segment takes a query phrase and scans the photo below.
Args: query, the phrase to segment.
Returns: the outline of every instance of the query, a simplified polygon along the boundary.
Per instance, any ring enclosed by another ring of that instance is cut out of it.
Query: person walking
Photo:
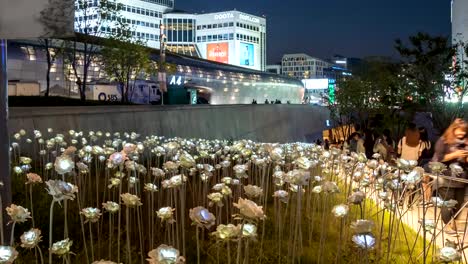
[[[410,123],[408,127],[405,132],[405,136],[399,141],[398,146],[398,153],[401,159],[408,160],[418,161],[421,154],[421,144],[420,135],[419,131],[414,123]]]
[[[454,180],[438,178],[435,186],[437,195],[446,202],[451,199],[455,199],[458,203],[454,208],[441,207],[441,217],[445,225],[445,232],[448,234],[456,234],[457,230],[455,222],[453,218],[456,213],[464,203],[465,190],[466,184],[455,180],[456,178],[467,179],[468,161],[468,139],[467,135],[468,131],[468,124],[461,119],[456,119],[446,130],[436,143],[434,151],[433,161],[444,163],[448,167],[444,174],[450,178],[453,178]],[[457,165],[464,169],[462,173],[457,174],[448,168],[453,164]]]
[[[421,154],[418,161],[419,166],[425,168],[433,156],[433,150],[431,141],[429,139],[427,131],[424,127],[419,127],[420,136],[421,142]],[[431,179],[428,175],[424,175],[421,184],[421,192],[425,199],[420,203],[422,204],[426,203],[426,204],[430,202],[431,196],[432,194]]]

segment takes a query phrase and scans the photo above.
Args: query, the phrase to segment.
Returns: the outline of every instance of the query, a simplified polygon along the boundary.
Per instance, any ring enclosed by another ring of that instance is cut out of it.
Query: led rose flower
[[[210,200],[209,205],[209,206],[213,206],[211,205],[215,204],[220,207],[224,206],[223,205],[222,199],[224,195],[219,192],[215,192],[207,195],[207,198]]]
[[[80,214],[84,215],[86,219],[85,223],[88,222],[94,223],[97,222],[102,214],[100,210],[101,209],[89,207],[87,208],[83,208],[80,213]]]
[[[189,154],[185,152],[179,157],[180,166],[187,169],[190,168],[194,167],[196,163],[194,158]]]
[[[170,207],[162,207],[156,212],[158,217],[160,218],[163,223],[165,221],[171,224],[175,222],[175,221],[173,218],[173,212],[176,210]]]
[[[224,185],[221,189],[221,193],[225,196],[231,196],[232,192],[231,188],[228,186]]]
[[[74,169],[75,165],[74,161],[72,160],[70,156],[66,155],[62,155],[62,156],[57,157],[54,164],[55,169],[58,174],[62,175],[70,172]]]
[[[373,221],[360,219],[352,223],[351,224],[351,228],[358,234],[372,233],[371,232],[374,226],[374,223],[372,222]]]
[[[339,189],[335,182],[331,182],[327,181],[322,186],[323,191],[327,193],[339,193]]]
[[[176,175],[170,178],[171,185],[172,187],[176,187],[180,186],[185,182],[187,181],[187,177],[186,176],[181,174],[182,175]]]
[[[352,241],[359,247],[366,250],[371,249],[375,246],[376,242],[376,240],[374,236],[370,233],[366,233],[368,234],[359,234],[355,235],[352,237]]]
[[[62,256],[69,253],[70,252],[70,248],[74,242],[67,238],[66,239],[53,243],[52,247],[50,248],[50,252],[53,254],[57,255]]]
[[[365,194],[361,191],[356,191],[348,197],[348,202],[352,203],[357,205],[362,203],[365,198]]]
[[[289,198],[289,193],[287,191],[281,190],[279,190],[274,192],[273,197],[278,198],[281,202],[286,203],[288,202]]]
[[[27,180],[26,184],[31,184],[42,183],[42,179],[38,174],[34,173],[28,173],[26,174]]]
[[[124,162],[128,159],[126,154],[124,153],[126,152],[115,152],[109,156],[108,163],[108,167],[113,168],[124,164]]]
[[[93,264],[119,264],[117,263],[112,261],[102,260],[98,260],[100,261],[95,261],[91,263]]]
[[[464,168],[458,164],[456,163],[452,163],[449,167],[453,175],[459,175],[463,173],[464,172]]]
[[[66,200],[74,200],[76,195],[74,194],[78,192],[78,187],[70,183],[65,182],[60,180],[54,181],[56,180],[50,180],[46,182],[46,184],[48,188],[47,190],[49,194],[53,196],[54,201],[61,202],[59,201]]]
[[[452,247],[447,246],[442,248],[441,248],[439,252],[439,258],[442,262],[451,263],[457,261],[458,261],[461,259],[461,255],[459,251]]]
[[[244,190],[246,195],[250,198],[252,199],[257,198],[263,195],[263,191],[262,188],[259,187],[254,185],[246,185],[248,186],[244,186]]]
[[[110,178],[109,181],[110,184],[107,187],[110,189],[114,187],[116,187],[120,185],[121,181],[119,178]]]
[[[144,187],[144,190],[148,192],[156,192],[158,191],[158,187],[155,184],[151,183],[146,183]]]
[[[33,228],[23,233],[20,238],[21,242],[21,247],[31,249],[36,247],[41,240],[41,232],[40,230],[36,228]]]
[[[248,178],[248,176],[246,172],[247,170],[247,166],[242,164],[237,164],[239,165],[235,165],[233,168],[235,175],[238,178]]]
[[[8,246],[0,246],[0,263],[11,264],[12,264],[17,257],[18,256],[18,252],[15,249],[15,248]]]
[[[189,210],[189,216],[191,220],[192,220],[194,225],[196,225],[201,228],[205,228],[208,229],[215,224],[215,220],[216,220],[215,216],[211,213],[206,208],[199,206]]]
[[[239,198],[238,203],[233,203],[234,207],[238,208],[240,211],[240,215],[244,218],[251,220],[262,220],[266,218],[266,217],[263,212],[262,206],[259,206],[254,202],[247,199]]]
[[[218,239],[224,241],[230,240],[234,239],[238,237],[240,233],[240,226],[236,226],[232,224],[225,225],[221,224],[222,225],[217,226],[216,231],[210,234],[213,235]]]
[[[162,169],[156,168],[151,168],[152,175],[157,178],[159,178],[164,177],[165,173]]]
[[[86,163],[78,162],[76,165],[77,168],[81,174],[85,174],[89,172],[89,168],[88,165],[84,164]]]
[[[163,164],[163,168],[168,171],[173,172],[178,170],[179,165],[176,163],[172,161],[167,161],[167,162]]]
[[[102,205],[105,210],[110,213],[114,213],[118,211],[120,209],[120,205],[118,203],[110,201],[105,202],[107,203],[102,203]]]
[[[242,232],[242,237],[249,238],[255,238],[257,235],[257,229],[256,225],[250,223],[246,223],[243,225]],[[239,230],[241,227],[242,226],[239,226]]]
[[[438,207],[442,207],[453,208],[458,204],[458,201],[456,200],[451,199],[447,201],[445,201],[439,197],[432,197],[432,203]]]
[[[27,209],[21,206],[18,206],[14,204],[11,204],[10,206],[6,208],[7,213],[10,217],[11,218],[11,222],[20,223],[26,222],[28,218],[31,218],[30,213]]]
[[[135,144],[129,143],[125,143],[123,147],[123,152],[128,155],[134,153],[136,150],[137,146]]]
[[[299,168],[303,170],[307,170],[311,167],[311,163],[309,159],[305,157],[301,157],[297,159],[294,162],[298,167]]]
[[[149,258],[146,260],[151,264],[181,264],[185,262],[184,258],[180,256],[180,254],[178,250],[170,246],[164,245],[164,244],[157,247],[159,248],[154,249],[149,252],[148,253]]]
[[[123,193],[125,194],[121,194],[121,198],[124,204],[129,207],[135,207],[140,206],[143,204],[140,202],[140,198],[138,196],[128,193]]]
[[[338,218],[342,218],[346,216],[347,215],[349,211],[349,207],[348,206],[344,204],[340,204],[333,207],[332,212],[334,216]]]
[[[300,170],[295,169],[295,170],[290,171],[286,174],[285,181],[295,185],[302,186],[308,185],[310,177],[310,173],[308,171]]]
[[[422,226],[423,225],[424,230],[429,231],[429,232],[435,230],[436,226],[436,224],[434,220],[432,219],[425,219],[424,223],[421,219],[419,222]]]
[[[312,190],[312,192],[316,194],[320,194],[322,191],[322,186],[320,185],[316,186],[314,186]]]

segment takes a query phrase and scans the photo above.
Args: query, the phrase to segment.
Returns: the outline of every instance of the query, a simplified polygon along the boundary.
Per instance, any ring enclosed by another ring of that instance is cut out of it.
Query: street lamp
[[[167,92],[166,75],[165,67],[166,57],[165,49],[166,47],[166,35],[164,34],[165,28],[164,24],[161,22],[159,27],[160,29],[160,52],[159,69],[158,78],[159,84],[159,88],[161,92],[161,105],[164,105],[164,92]]]

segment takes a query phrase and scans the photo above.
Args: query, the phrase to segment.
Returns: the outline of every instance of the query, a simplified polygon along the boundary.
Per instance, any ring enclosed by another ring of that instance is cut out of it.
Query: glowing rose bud
[[[71,172],[74,169],[75,165],[75,164],[71,158],[67,155],[63,155],[56,158],[54,166],[57,173],[61,175]]]
[[[228,186],[224,185],[221,190],[221,193],[225,196],[231,196],[232,192],[231,188]]]
[[[346,216],[347,215],[349,211],[349,207],[348,206],[344,204],[340,204],[333,207],[332,212],[334,216],[338,218],[342,218]]]
[[[207,195],[207,197],[210,201],[209,206],[213,206],[211,205],[215,204],[220,207],[224,206],[222,201],[223,197],[224,197],[222,193],[218,192],[214,192]]]
[[[432,219],[425,219],[425,221],[420,220],[419,223],[423,225],[424,230],[428,231],[432,231],[435,230],[436,226],[437,226],[434,220]]]
[[[251,199],[261,197],[263,195],[263,191],[262,188],[259,187],[254,185],[246,185],[248,186],[244,186],[244,190],[246,195]]]
[[[102,214],[100,210],[101,209],[89,207],[87,208],[83,208],[80,213],[80,214],[84,215],[86,219],[85,222],[85,223],[89,221],[90,222],[94,223],[97,222]]]
[[[310,160],[305,157],[301,157],[297,159],[294,162],[299,168],[303,170],[307,170],[311,167],[311,163]]]
[[[14,262],[18,255],[18,253],[15,249],[15,248],[8,246],[0,246],[0,263],[11,264]]]
[[[249,238],[253,238],[257,236],[257,227],[253,224],[249,223],[245,223],[243,226],[242,231],[242,237]],[[241,226],[240,224],[239,228],[239,230]]]
[[[109,181],[110,185],[109,183],[108,187],[110,189],[114,187],[116,187],[120,185],[121,181],[119,178],[110,178]]]
[[[19,166],[15,166],[13,169],[13,172],[14,170],[15,174],[19,174],[18,175],[23,173],[23,171],[21,167]]]
[[[53,243],[52,248],[50,248],[50,252],[53,254],[57,255],[62,256],[69,253],[70,252],[70,248],[74,242],[67,238],[66,239]]]
[[[314,186],[312,190],[313,193],[320,194],[322,191],[322,186],[320,185],[316,186]]]
[[[216,220],[215,216],[211,213],[206,208],[199,206],[189,210],[189,216],[191,220],[192,220],[194,225],[196,225],[201,228],[205,228],[208,229],[215,224],[215,220]]]
[[[376,240],[374,236],[370,233],[366,234],[358,234],[353,236],[352,239],[352,240],[355,244],[357,246],[360,248],[367,250],[369,249],[373,249],[376,243]]]
[[[375,169],[377,168],[379,164],[377,160],[369,160],[367,163],[367,167],[371,169]]]
[[[233,179],[230,177],[223,177],[221,180],[224,184],[229,185],[231,184]]]
[[[103,209],[110,213],[115,213],[120,209],[120,205],[118,203],[110,201],[105,202],[107,203],[102,203]]]
[[[356,204],[360,204],[364,201],[365,197],[365,194],[361,191],[356,191],[348,197],[348,202],[352,203],[358,205]]]
[[[55,180],[50,180],[46,182],[47,188],[48,186],[47,192],[48,190],[49,195],[52,195],[54,200],[55,201],[59,202],[63,200],[73,200],[75,199],[75,195],[78,191],[78,187],[70,183],[65,182],[60,180],[54,181]]]
[[[335,182],[331,182],[327,181],[322,186],[323,191],[327,193],[338,193],[340,192],[338,187]]]
[[[161,178],[165,176],[165,172],[161,169],[157,168],[151,168],[152,175],[157,178]]]
[[[156,192],[158,191],[158,187],[154,184],[150,183],[146,183],[144,187],[144,190],[148,192]]]
[[[447,246],[442,248],[439,251],[438,258],[443,262],[450,263],[461,260],[461,256],[460,252],[456,249],[452,247]]]
[[[217,225],[216,231],[210,234],[216,237],[218,239],[224,241],[232,240],[238,237],[240,233],[240,226],[236,226],[232,224],[225,225],[221,224],[218,227]]]
[[[274,192],[273,197],[278,198],[281,202],[286,203],[288,202],[289,198],[289,193],[287,191],[281,190],[279,190]]]
[[[431,171],[436,174],[439,174],[443,172],[447,169],[447,166],[445,164],[438,162],[429,162],[429,164],[428,165]]]
[[[170,207],[162,207],[156,212],[158,217],[160,218],[162,222],[167,221],[168,223],[172,223],[176,221],[173,218],[173,212],[176,210]]]
[[[42,179],[38,174],[34,173],[27,173],[26,178],[27,176],[27,180],[26,184],[33,184],[42,183]]]
[[[170,172],[176,171],[178,170],[179,164],[176,163],[172,161],[167,161],[167,162],[163,164],[163,168],[168,171],[172,171]]]
[[[184,258],[180,256],[180,254],[178,250],[170,246],[164,245],[164,244],[157,247],[159,248],[154,249],[149,252],[148,253],[149,258],[146,260],[151,264],[181,264],[185,262]]]
[[[123,193],[125,194],[121,194],[121,198],[124,204],[129,207],[135,207],[140,206],[143,204],[140,202],[140,198],[138,196],[128,193]]]
[[[15,133],[13,137],[17,140],[20,140],[21,139],[21,135],[19,133]]]
[[[259,206],[254,202],[247,199],[239,198],[238,203],[233,203],[234,207],[238,208],[240,211],[240,215],[245,218],[252,220],[262,220],[266,218],[265,213],[264,215],[262,206]]]
[[[20,238],[21,242],[21,247],[31,249],[36,247],[41,240],[41,232],[40,230],[36,228],[33,228],[23,233]]]
[[[20,163],[23,164],[30,164],[32,161],[32,159],[28,157],[20,157]]]
[[[26,222],[28,218],[31,218],[30,213],[27,209],[21,206],[15,205],[16,204],[11,204],[10,206],[6,208],[7,213],[10,217],[11,218],[11,222],[21,223]]]
[[[124,152],[115,152],[109,156],[108,162],[108,166],[113,167],[119,166],[123,164],[128,159],[126,153]]]
[[[180,163],[180,166],[187,169],[195,166],[195,164],[196,164],[194,159],[191,155],[187,153],[183,153],[180,157],[179,159]]]
[[[374,223],[372,222],[373,221],[360,219],[352,223],[351,224],[351,228],[354,229],[355,233],[359,234],[370,233],[371,233],[374,226]]]
[[[308,185],[310,178],[310,174],[308,171],[293,169],[295,170],[290,171],[286,174],[285,181],[290,183],[290,184],[302,186]]]

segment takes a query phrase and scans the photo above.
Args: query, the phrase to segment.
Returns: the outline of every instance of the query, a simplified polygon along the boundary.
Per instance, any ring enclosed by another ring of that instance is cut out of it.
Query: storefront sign
[[[255,23],[260,23],[260,19],[255,17],[249,16],[251,15],[239,14],[239,19],[244,20]]]
[[[215,14],[214,17],[215,20],[221,20],[234,18],[234,17],[233,13],[223,13],[219,14]]]

